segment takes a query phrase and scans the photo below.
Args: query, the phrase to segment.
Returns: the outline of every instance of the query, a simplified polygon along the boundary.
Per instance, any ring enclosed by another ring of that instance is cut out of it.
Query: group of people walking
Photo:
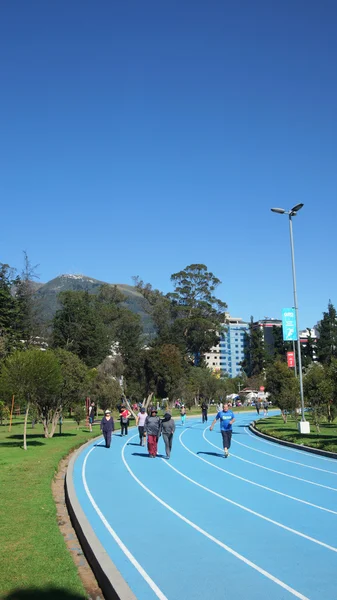
[[[171,414],[167,411],[162,419],[158,416],[156,407],[151,408],[148,415],[142,406],[136,418],[136,424],[138,428],[139,440],[140,446],[144,446],[146,439],[148,451],[150,458],[156,458],[158,450],[158,440],[162,435],[165,446],[166,458],[169,459],[171,455],[173,438],[176,426]],[[218,420],[220,423],[220,431],[222,436],[224,453],[225,458],[228,457],[231,444],[232,430],[232,426],[235,420],[235,416],[227,403],[224,403],[221,410],[218,411],[210,427],[211,432]],[[105,441],[106,447],[110,448],[112,433],[114,430],[114,421],[110,410],[106,410],[103,418],[101,422],[101,428]],[[121,435],[127,435],[129,420],[131,413],[126,409],[120,410],[121,430]],[[202,423],[207,422],[208,418],[208,405],[204,402],[201,407],[202,409]],[[184,424],[186,412],[181,413],[182,424]]]
[[[109,409],[107,409],[101,421],[100,427],[105,440],[106,446],[108,448],[110,447],[111,443],[112,432],[114,431],[114,420]],[[128,433],[129,420],[131,416],[131,413],[125,406],[119,407],[120,426],[121,436],[129,434]],[[90,419],[89,416],[90,431],[92,431]]]
[[[175,423],[170,413],[165,413],[164,418],[160,419],[157,414],[157,409],[152,407],[149,415],[146,415],[145,408],[141,408],[141,409],[137,416],[137,422],[139,435],[140,445],[144,446],[144,437],[147,437],[147,445],[150,458],[154,458],[157,456],[158,442],[160,436],[162,435],[165,446],[166,458],[169,459],[171,454],[173,438],[173,435],[175,431]]]
[[[165,446],[166,458],[170,458],[172,447],[173,436],[175,429],[175,423],[170,413],[165,413],[163,420],[157,416],[157,410],[154,406],[150,411],[150,414],[147,414],[145,408],[142,407],[136,417],[136,424],[138,428],[139,438],[139,442],[141,446],[145,445],[145,439],[147,439],[147,444],[149,455],[152,459],[157,456],[158,442],[160,436],[162,435]],[[110,448],[112,435],[114,428],[114,421],[110,410],[106,410],[104,416],[101,421],[101,429],[105,442],[107,448]],[[127,435],[128,431],[129,419],[131,415],[130,411],[126,409],[120,411],[120,415],[121,435]],[[185,416],[185,410],[182,416]]]

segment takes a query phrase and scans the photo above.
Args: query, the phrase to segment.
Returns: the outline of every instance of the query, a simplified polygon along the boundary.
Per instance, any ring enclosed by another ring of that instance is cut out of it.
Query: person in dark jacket
[[[207,422],[208,420],[208,406],[206,402],[204,400],[201,406],[202,412],[202,423]]]
[[[160,435],[161,429],[161,421],[157,414],[157,410],[155,407],[151,407],[150,416],[146,417],[144,428],[147,435],[147,443],[149,455],[151,458],[155,458],[157,454],[157,450],[158,440]]]
[[[105,441],[107,449],[108,448],[110,448],[112,433],[114,430],[114,421],[112,416],[110,410],[106,410],[105,415],[101,421],[101,425],[100,425]]]
[[[175,430],[175,423],[170,413],[165,413],[164,417],[161,423],[161,431],[165,445],[166,457],[169,460],[172,449],[172,445],[173,437]]]

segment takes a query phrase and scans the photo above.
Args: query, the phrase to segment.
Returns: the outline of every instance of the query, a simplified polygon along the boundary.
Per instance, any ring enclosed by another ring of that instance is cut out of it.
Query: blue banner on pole
[[[296,341],[297,339],[296,313],[294,308],[286,308],[282,310],[282,317],[283,341]]]

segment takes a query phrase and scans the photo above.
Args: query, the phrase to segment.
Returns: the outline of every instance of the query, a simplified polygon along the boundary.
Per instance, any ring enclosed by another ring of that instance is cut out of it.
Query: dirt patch
[[[88,600],[104,600],[104,596],[90,567],[83,553],[81,546],[71,522],[67,509],[65,499],[65,478],[70,456],[60,461],[58,471],[52,483],[52,491],[57,511],[57,520],[59,528],[64,538],[67,547],[73,559],[87,594]]]

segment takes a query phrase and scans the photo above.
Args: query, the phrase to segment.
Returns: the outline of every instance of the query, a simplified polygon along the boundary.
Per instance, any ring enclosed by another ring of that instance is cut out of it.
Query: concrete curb
[[[96,535],[82,509],[76,494],[73,479],[74,464],[77,458],[82,451],[93,443],[95,438],[79,448],[72,456],[69,462],[65,482],[65,497],[68,510],[72,523],[82,547],[84,553],[89,563],[106,600],[138,600],[112,561]]]
[[[307,446],[302,445],[277,438],[264,433],[260,432],[255,426],[256,421],[253,421],[249,426],[250,431],[257,436],[270,441],[277,443],[277,444],[305,451],[310,453],[315,454],[334,459],[337,459],[337,453],[332,452],[324,450],[314,448]]]

